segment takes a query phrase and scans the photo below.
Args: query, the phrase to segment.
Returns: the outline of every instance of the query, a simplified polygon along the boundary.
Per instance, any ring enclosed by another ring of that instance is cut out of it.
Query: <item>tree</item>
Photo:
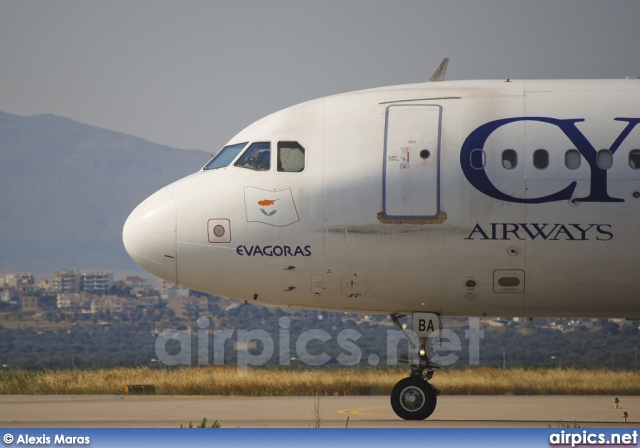
[[[610,321],[605,325],[604,329],[608,334],[613,335],[618,335],[620,332],[620,325],[612,321]]]

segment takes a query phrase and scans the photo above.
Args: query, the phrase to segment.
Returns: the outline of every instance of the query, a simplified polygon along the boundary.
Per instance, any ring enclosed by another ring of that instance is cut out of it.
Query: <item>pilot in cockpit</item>
[[[258,154],[256,164],[256,169],[261,171],[264,170],[268,170],[270,165],[270,154],[268,148],[267,150],[263,150]]]
[[[255,143],[250,146],[235,164],[236,166],[259,171],[265,171],[270,169],[270,146],[268,142],[262,143]]]

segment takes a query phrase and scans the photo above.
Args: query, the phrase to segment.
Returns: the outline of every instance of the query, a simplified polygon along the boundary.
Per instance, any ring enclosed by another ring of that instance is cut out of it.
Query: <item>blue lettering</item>
[[[476,224],[473,229],[472,231],[466,239],[469,240],[473,240],[473,234],[477,232],[481,234],[482,238],[480,239],[485,240],[486,240],[490,239],[479,224]]]
[[[591,188],[590,195],[584,198],[576,198],[576,201],[587,202],[625,202],[620,198],[611,198],[607,192],[607,170],[598,168],[597,157],[597,151],[578,129],[574,126],[570,134],[565,133],[572,141],[588,163],[591,169]],[[624,130],[621,132],[609,149],[613,156],[617,150],[636,125],[640,123],[640,119],[636,118],[615,118],[614,120],[628,123]]]
[[[556,229],[557,225],[547,234],[544,233],[544,230],[548,224],[543,224],[541,229],[540,224],[536,223],[531,224],[521,224],[521,226],[525,231],[534,241],[536,237],[541,236],[545,241],[552,233]],[[530,225],[537,231],[534,235],[528,227]]]
[[[508,234],[511,233],[518,239],[520,240],[524,240],[524,238],[521,238],[518,234],[519,227],[518,224],[508,223],[504,223],[502,224],[503,230],[503,235],[502,240],[509,240]],[[509,225],[510,226],[514,227],[513,228],[512,230],[508,230]]]
[[[588,228],[584,229],[578,224],[568,224],[571,226],[577,229],[581,234],[581,240],[587,240],[586,235],[587,232],[596,225],[594,224],[590,224]]]
[[[492,235],[491,238],[492,240],[496,240],[497,239],[496,235],[496,231],[498,224],[499,223],[491,223],[492,233],[491,231]]]
[[[559,235],[562,234],[566,235],[569,238],[564,238],[570,240],[575,240],[575,239],[564,225],[560,225],[558,230],[555,236],[552,240],[559,240]]]
[[[487,195],[496,199],[509,202],[529,204],[537,204],[571,199],[577,184],[574,180],[565,188],[551,195],[535,198],[520,198],[511,196],[499,190],[490,180],[479,157],[482,157],[485,143],[492,133],[501,127],[514,122],[531,121],[546,123],[557,127],[565,134],[586,160],[591,170],[590,187],[590,193],[587,197],[574,199],[583,202],[624,202],[623,198],[611,198],[607,191],[607,170],[598,168],[597,159],[597,151],[575,124],[585,119],[558,119],[546,117],[516,117],[492,121],[482,125],[469,134],[462,146],[460,153],[460,164],[465,176],[474,188]],[[640,121],[640,118],[615,118],[614,120],[628,123],[613,143],[609,149],[613,155],[626,138]]]
[[[303,246],[296,246],[295,249],[290,246],[273,246],[269,245],[265,246],[248,246],[241,245],[236,247],[236,253],[240,256],[266,256],[270,257],[274,256],[278,257],[283,256],[289,256],[293,257],[298,256],[311,256],[311,245]]]
[[[464,240],[491,240],[495,241],[506,240],[518,240],[522,241],[527,239],[534,240],[539,238],[546,241],[589,241],[588,233],[591,229],[595,229],[599,235],[595,239],[602,241],[608,241],[613,239],[612,225],[608,224],[591,224],[584,226],[577,224],[519,223],[490,223],[493,233],[491,237],[488,234],[478,222],[469,234]],[[502,229],[501,238],[496,235],[496,231],[500,226]],[[572,228],[581,233],[579,237],[572,233]],[[520,229],[524,230],[524,234],[519,233]]]
[[[612,239],[613,239],[613,234],[610,232],[602,229],[603,227],[607,227],[611,230],[611,225],[606,224],[602,224],[597,226],[597,232],[601,234],[608,235],[608,238],[600,238],[600,236],[596,237],[597,240],[604,241],[608,241]]]

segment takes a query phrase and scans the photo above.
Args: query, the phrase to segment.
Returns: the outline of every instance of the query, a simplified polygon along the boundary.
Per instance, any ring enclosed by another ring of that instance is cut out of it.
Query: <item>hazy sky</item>
[[[344,91],[425,81],[445,56],[452,57],[446,79],[537,78],[620,78],[640,75],[640,0],[469,0],[379,1],[375,0],[311,1],[274,0],[194,1],[141,0],[129,1],[34,1],[0,0],[0,111],[23,115],[51,113],[177,147],[216,151],[245,126],[266,114],[303,101]]]

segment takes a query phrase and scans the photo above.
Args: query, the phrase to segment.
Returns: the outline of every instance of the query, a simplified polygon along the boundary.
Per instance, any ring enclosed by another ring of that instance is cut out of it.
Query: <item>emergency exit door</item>
[[[439,217],[440,209],[440,171],[439,166],[442,107],[438,105],[390,105],[386,111],[383,174],[383,213],[386,218],[400,218],[427,219]]]

